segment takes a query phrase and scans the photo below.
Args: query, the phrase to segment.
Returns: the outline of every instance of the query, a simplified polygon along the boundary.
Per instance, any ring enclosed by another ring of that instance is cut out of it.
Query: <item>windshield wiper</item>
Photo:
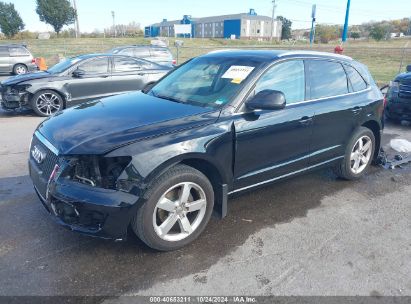
[[[169,96],[159,95],[152,91],[151,92],[154,97],[155,97],[168,100],[171,101],[179,103],[186,103],[183,101]]]

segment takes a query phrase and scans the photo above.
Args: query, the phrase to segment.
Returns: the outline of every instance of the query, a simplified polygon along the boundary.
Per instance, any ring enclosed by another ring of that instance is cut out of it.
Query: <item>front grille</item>
[[[58,156],[55,154],[49,149],[34,135],[32,141],[32,143],[30,149],[30,157],[34,162],[37,166],[38,168],[41,172],[42,177],[46,180],[48,180],[55,166],[58,162]],[[46,155],[44,160],[40,164],[36,162],[31,153],[31,152],[34,147],[34,146],[38,146],[42,151],[46,152]]]
[[[409,83],[405,83],[407,84],[400,84],[399,91],[399,97],[404,98],[411,98],[411,84]]]

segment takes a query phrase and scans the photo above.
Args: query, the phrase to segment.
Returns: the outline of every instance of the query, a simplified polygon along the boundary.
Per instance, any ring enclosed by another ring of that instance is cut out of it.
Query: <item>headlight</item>
[[[16,85],[10,88],[10,93],[13,94],[26,93],[26,89],[27,89],[32,86],[28,84],[24,85]]]
[[[131,161],[131,157],[127,156],[123,157],[113,157],[91,156],[80,156],[70,159],[67,167],[64,172],[63,176],[72,180],[95,187],[99,187],[107,189],[118,189],[117,181],[121,174]]]
[[[390,81],[390,82],[389,86],[391,90],[396,91],[400,90],[399,89],[399,82],[395,81]]]

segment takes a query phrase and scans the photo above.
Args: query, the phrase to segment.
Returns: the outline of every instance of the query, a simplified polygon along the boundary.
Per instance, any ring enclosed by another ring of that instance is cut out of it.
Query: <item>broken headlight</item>
[[[69,160],[68,165],[64,173],[64,177],[90,186],[108,189],[114,189],[119,190],[118,183],[118,179],[130,162],[131,158],[130,156],[118,157],[87,156],[80,156]]]

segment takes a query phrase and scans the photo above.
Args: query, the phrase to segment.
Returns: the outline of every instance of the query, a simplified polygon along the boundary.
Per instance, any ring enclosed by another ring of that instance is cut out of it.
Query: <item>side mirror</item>
[[[73,71],[72,76],[76,78],[82,78],[86,74],[84,70],[78,69],[77,69]]]
[[[407,65],[406,70],[407,72],[411,72],[411,65]]]
[[[257,109],[266,110],[277,110],[285,108],[286,102],[285,96],[283,92],[274,90],[264,90],[259,92],[253,97],[246,102],[247,108],[255,110]]]

